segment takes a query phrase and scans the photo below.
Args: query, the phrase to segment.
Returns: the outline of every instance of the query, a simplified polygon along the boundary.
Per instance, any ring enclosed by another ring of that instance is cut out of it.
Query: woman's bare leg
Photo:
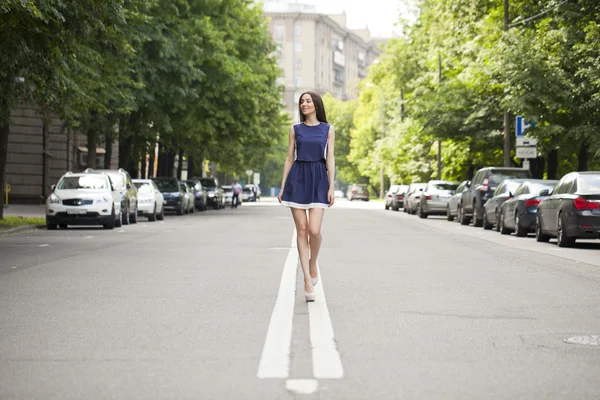
[[[292,213],[296,227],[297,235],[297,245],[300,261],[304,276],[304,280],[305,292],[309,293],[314,292],[309,270],[309,252],[308,229],[308,223],[306,209],[291,208]]]
[[[308,229],[310,252],[309,268],[310,276],[315,279],[318,275],[317,266],[317,260],[322,241],[321,228],[324,213],[324,209],[320,208],[314,208],[309,210],[309,216]]]

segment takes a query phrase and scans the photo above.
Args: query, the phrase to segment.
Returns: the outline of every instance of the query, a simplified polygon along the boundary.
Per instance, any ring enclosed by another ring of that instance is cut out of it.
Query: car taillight
[[[398,195],[398,199],[404,199],[404,195]]]
[[[387,197],[390,197],[391,199],[392,195],[390,194],[389,193]]]
[[[425,199],[426,197],[426,200],[431,200],[431,196],[430,195],[426,195]]]
[[[352,194],[356,194],[358,192],[356,190],[352,190]]]
[[[480,191],[483,192],[487,192],[488,190],[488,185],[489,181],[486,177],[482,183],[481,188],[480,186]]]
[[[531,199],[527,199],[525,203],[526,207],[534,207],[539,205],[541,201],[541,200],[537,198],[533,198]]]
[[[415,199],[420,199],[420,195],[415,195]]]
[[[578,210],[585,210],[600,209],[600,203],[598,202],[592,202],[582,197],[577,197],[574,201],[574,207]]]

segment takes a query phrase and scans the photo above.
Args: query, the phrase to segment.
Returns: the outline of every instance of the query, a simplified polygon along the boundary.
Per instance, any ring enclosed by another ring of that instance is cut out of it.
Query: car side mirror
[[[51,191],[54,192],[56,187],[56,185],[51,185]]]
[[[546,189],[544,189],[539,192],[539,196],[550,196],[550,190]]]
[[[469,188],[471,185],[471,181],[467,181],[465,185],[466,188]]]
[[[128,190],[132,188],[132,185],[128,183],[126,185],[126,189]]]
[[[509,191],[508,196],[510,198],[514,197],[513,196],[513,193]]]
[[[111,184],[111,189],[112,191],[116,191],[116,190],[115,186]]]

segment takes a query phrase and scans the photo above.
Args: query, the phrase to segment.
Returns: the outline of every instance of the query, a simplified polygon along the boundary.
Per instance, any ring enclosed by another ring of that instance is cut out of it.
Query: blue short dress
[[[329,190],[329,179],[327,174],[326,159],[328,136],[330,124],[324,123],[312,126],[301,123],[293,126],[295,134],[296,159],[290,170],[286,180],[282,197],[282,204],[289,207],[305,209],[316,208],[329,208],[328,194]]]

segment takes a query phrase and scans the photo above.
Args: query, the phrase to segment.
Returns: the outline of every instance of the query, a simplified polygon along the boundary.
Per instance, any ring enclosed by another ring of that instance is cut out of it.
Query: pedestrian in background
[[[290,127],[287,157],[284,165],[282,183],[278,199],[280,203],[291,208],[297,232],[297,245],[300,261],[304,275],[305,296],[306,302],[315,301],[314,287],[318,282],[317,259],[322,240],[321,227],[325,209],[332,206],[335,200],[334,191],[334,173],[335,169],[334,150],[334,127],[327,123],[325,108],[321,96],[309,90],[301,95],[299,101],[300,123]]]
[[[237,208],[238,204],[240,203],[239,196],[242,191],[242,188],[241,184],[239,184],[238,180],[234,180],[234,184],[232,186],[232,208]]]

